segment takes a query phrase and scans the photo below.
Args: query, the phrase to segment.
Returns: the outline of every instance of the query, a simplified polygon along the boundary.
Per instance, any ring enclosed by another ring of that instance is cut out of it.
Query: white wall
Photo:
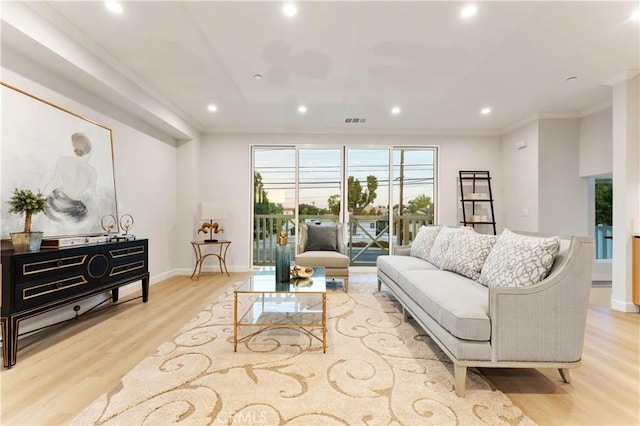
[[[582,177],[609,175],[612,173],[613,167],[612,154],[612,108],[610,107],[580,118],[580,140],[579,157],[580,161],[579,174]]]
[[[503,136],[503,154],[506,186],[505,205],[506,226],[511,228],[553,234],[578,235],[593,235],[593,186],[587,177],[580,177],[580,170],[584,165],[595,171],[592,165],[598,165],[605,151],[612,151],[611,146],[602,146],[604,141],[611,140],[610,107],[579,119],[539,119],[515,129]],[[593,275],[595,280],[606,281],[611,279],[610,264],[595,262]],[[517,144],[526,141],[526,148],[517,149]],[[523,217],[522,208],[528,209],[529,217]],[[587,155],[581,151],[586,145]],[[529,194],[537,194],[534,198]]]
[[[196,234],[200,224],[200,220],[197,216],[197,205],[201,202],[200,193],[201,186],[206,186],[211,183],[202,180],[200,175],[201,153],[201,142],[198,138],[179,145],[177,149],[177,214],[180,220],[171,230],[175,242],[173,258],[177,268],[177,273],[184,274],[191,274],[195,263],[195,259],[190,242],[197,238]],[[213,163],[209,161],[208,167]]]
[[[132,128],[113,123],[115,177],[119,214],[130,213],[133,217],[135,222],[132,232],[136,236],[149,239],[149,269],[153,282],[170,275],[175,267],[174,250],[175,242],[170,231],[178,221],[176,196],[177,192],[176,148],[161,143]],[[102,122],[110,121],[106,116]]]
[[[587,223],[589,236],[595,237],[595,194],[593,177],[611,177],[613,169],[612,126],[612,108],[608,107],[584,116],[580,120],[580,177],[589,178],[588,191]],[[593,276],[594,281],[612,281],[612,259],[596,259],[594,263]]]
[[[614,309],[630,312],[638,312],[638,306],[632,303],[632,260],[631,235],[640,231],[640,165],[638,161],[640,148],[640,76],[636,75],[616,84],[613,89],[613,227],[613,259],[611,304]]]
[[[578,119],[541,119],[538,126],[539,161],[538,166],[539,197],[538,230],[543,233],[585,236],[589,234],[588,217],[589,196],[588,191],[588,179],[579,177],[580,124]]]
[[[539,190],[538,185],[538,121],[533,121],[503,135],[501,144],[502,162],[504,181],[504,227],[514,230],[534,232],[538,231]],[[526,147],[518,148],[518,145],[525,143]]]
[[[203,135],[200,167],[201,171],[201,201],[221,201],[229,204],[229,217],[224,223],[224,238],[233,242],[229,250],[227,264],[232,269],[247,269],[251,263],[250,250],[252,233],[250,228],[252,177],[250,144],[261,145],[368,146],[394,146],[439,145],[439,162],[438,217],[441,224],[457,225],[457,176],[459,170],[490,170],[493,177],[492,183],[498,227],[502,230],[503,214],[503,174],[501,164],[501,142],[499,136],[365,135],[325,134],[222,134],[210,133]]]
[[[569,235],[588,235],[589,230],[588,221],[588,180],[579,177],[580,159],[580,119],[541,119],[532,121],[505,134],[502,138],[502,155],[505,178],[504,195],[504,205],[505,227],[516,230]]]

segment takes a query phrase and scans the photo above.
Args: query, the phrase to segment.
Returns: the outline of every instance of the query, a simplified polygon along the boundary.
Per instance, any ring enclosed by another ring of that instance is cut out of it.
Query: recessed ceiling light
[[[401,111],[401,108],[398,106],[396,106],[391,109],[391,113],[394,115],[398,115]]]
[[[298,112],[302,114],[306,113],[307,111],[307,107],[303,105],[302,105],[298,107]]]
[[[489,107],[485,107],[480,111],[482,115],[487,115],[491,113],[491,108]]]
[[[465,19],[469,19],[477,13],[477,6],[474,4],[464,6],[461,10],[460,13],[461,18]]]
[[[105,1],[105,5],[107,9],[111,12],[115,14],[122,14],[123,12],[123,8],[122,4],[118,1]]]
[[[217,106],[213,104],[209,104],[207,108],[210,112],[216,112],[217,110]]]
[[[292,17],[296,15],[297,13],[297,8],[295,4],[291,3],[288,3],[283,6],[282,11],[284,15],[288,17]]]
[[[254,74],[253,77],[256,80],[260,80],[264,77],[260,74]]]

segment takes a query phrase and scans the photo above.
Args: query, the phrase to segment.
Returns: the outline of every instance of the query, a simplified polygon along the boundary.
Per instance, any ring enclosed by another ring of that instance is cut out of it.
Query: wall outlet
[[[519,150],[524,148],[527,147],[527,143],[526,140],[521,140],[517,142],[516,143],[516,148]]]
[[[529,210],[527,209],[521,209],[521,216],[524,217],[528,217],[529,215]]]

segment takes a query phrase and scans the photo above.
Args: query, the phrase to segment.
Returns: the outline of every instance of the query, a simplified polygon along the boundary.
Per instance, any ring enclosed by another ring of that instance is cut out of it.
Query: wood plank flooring
[[[17,365],[11,369],[3,369],[0,373],[0,424],[5,425],[64,425],[98,397],[118,384],[120,378],[169,338],[193,316],[218,297],[232,283],[240,281],[249,274],[235,272],[230,279],[216,273],[203,275],[198,282],[184,276],[174,277],[152,286],[149,303],[144,304],[137,300],[86,316],[63,327],[56,327],[20,341]],[[481,369],[482,373],[538,424],[595,425],[640,425],[640,315],[614,312],[602,306],[592,305],[589,311],[583,363],[580,368],[571,371],[572,384],[563,384],[556,370],[502,369]],[[360,274],[356,280],[375,280],[375,274]]]

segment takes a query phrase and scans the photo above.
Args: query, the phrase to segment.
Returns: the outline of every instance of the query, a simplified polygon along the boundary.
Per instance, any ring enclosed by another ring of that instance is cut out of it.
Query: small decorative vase
[[[290,283],[285,283],[277,282],[275,283],[276,287],[276,291],[289,291],[290,289]]]
[[[291,252],[287,242],[287,231],[281,231],[278,240],[278,244],[275,249],[276,249],[276,283],[284,283],[286,284],[290,283],[290,272]]]
[[[15,233],[10,233],[12,242],[13,250],[16,252],[32,252],[39,251],[42,242],[43,232],[31,232],[27,233],[23,232],[19,232]]]

